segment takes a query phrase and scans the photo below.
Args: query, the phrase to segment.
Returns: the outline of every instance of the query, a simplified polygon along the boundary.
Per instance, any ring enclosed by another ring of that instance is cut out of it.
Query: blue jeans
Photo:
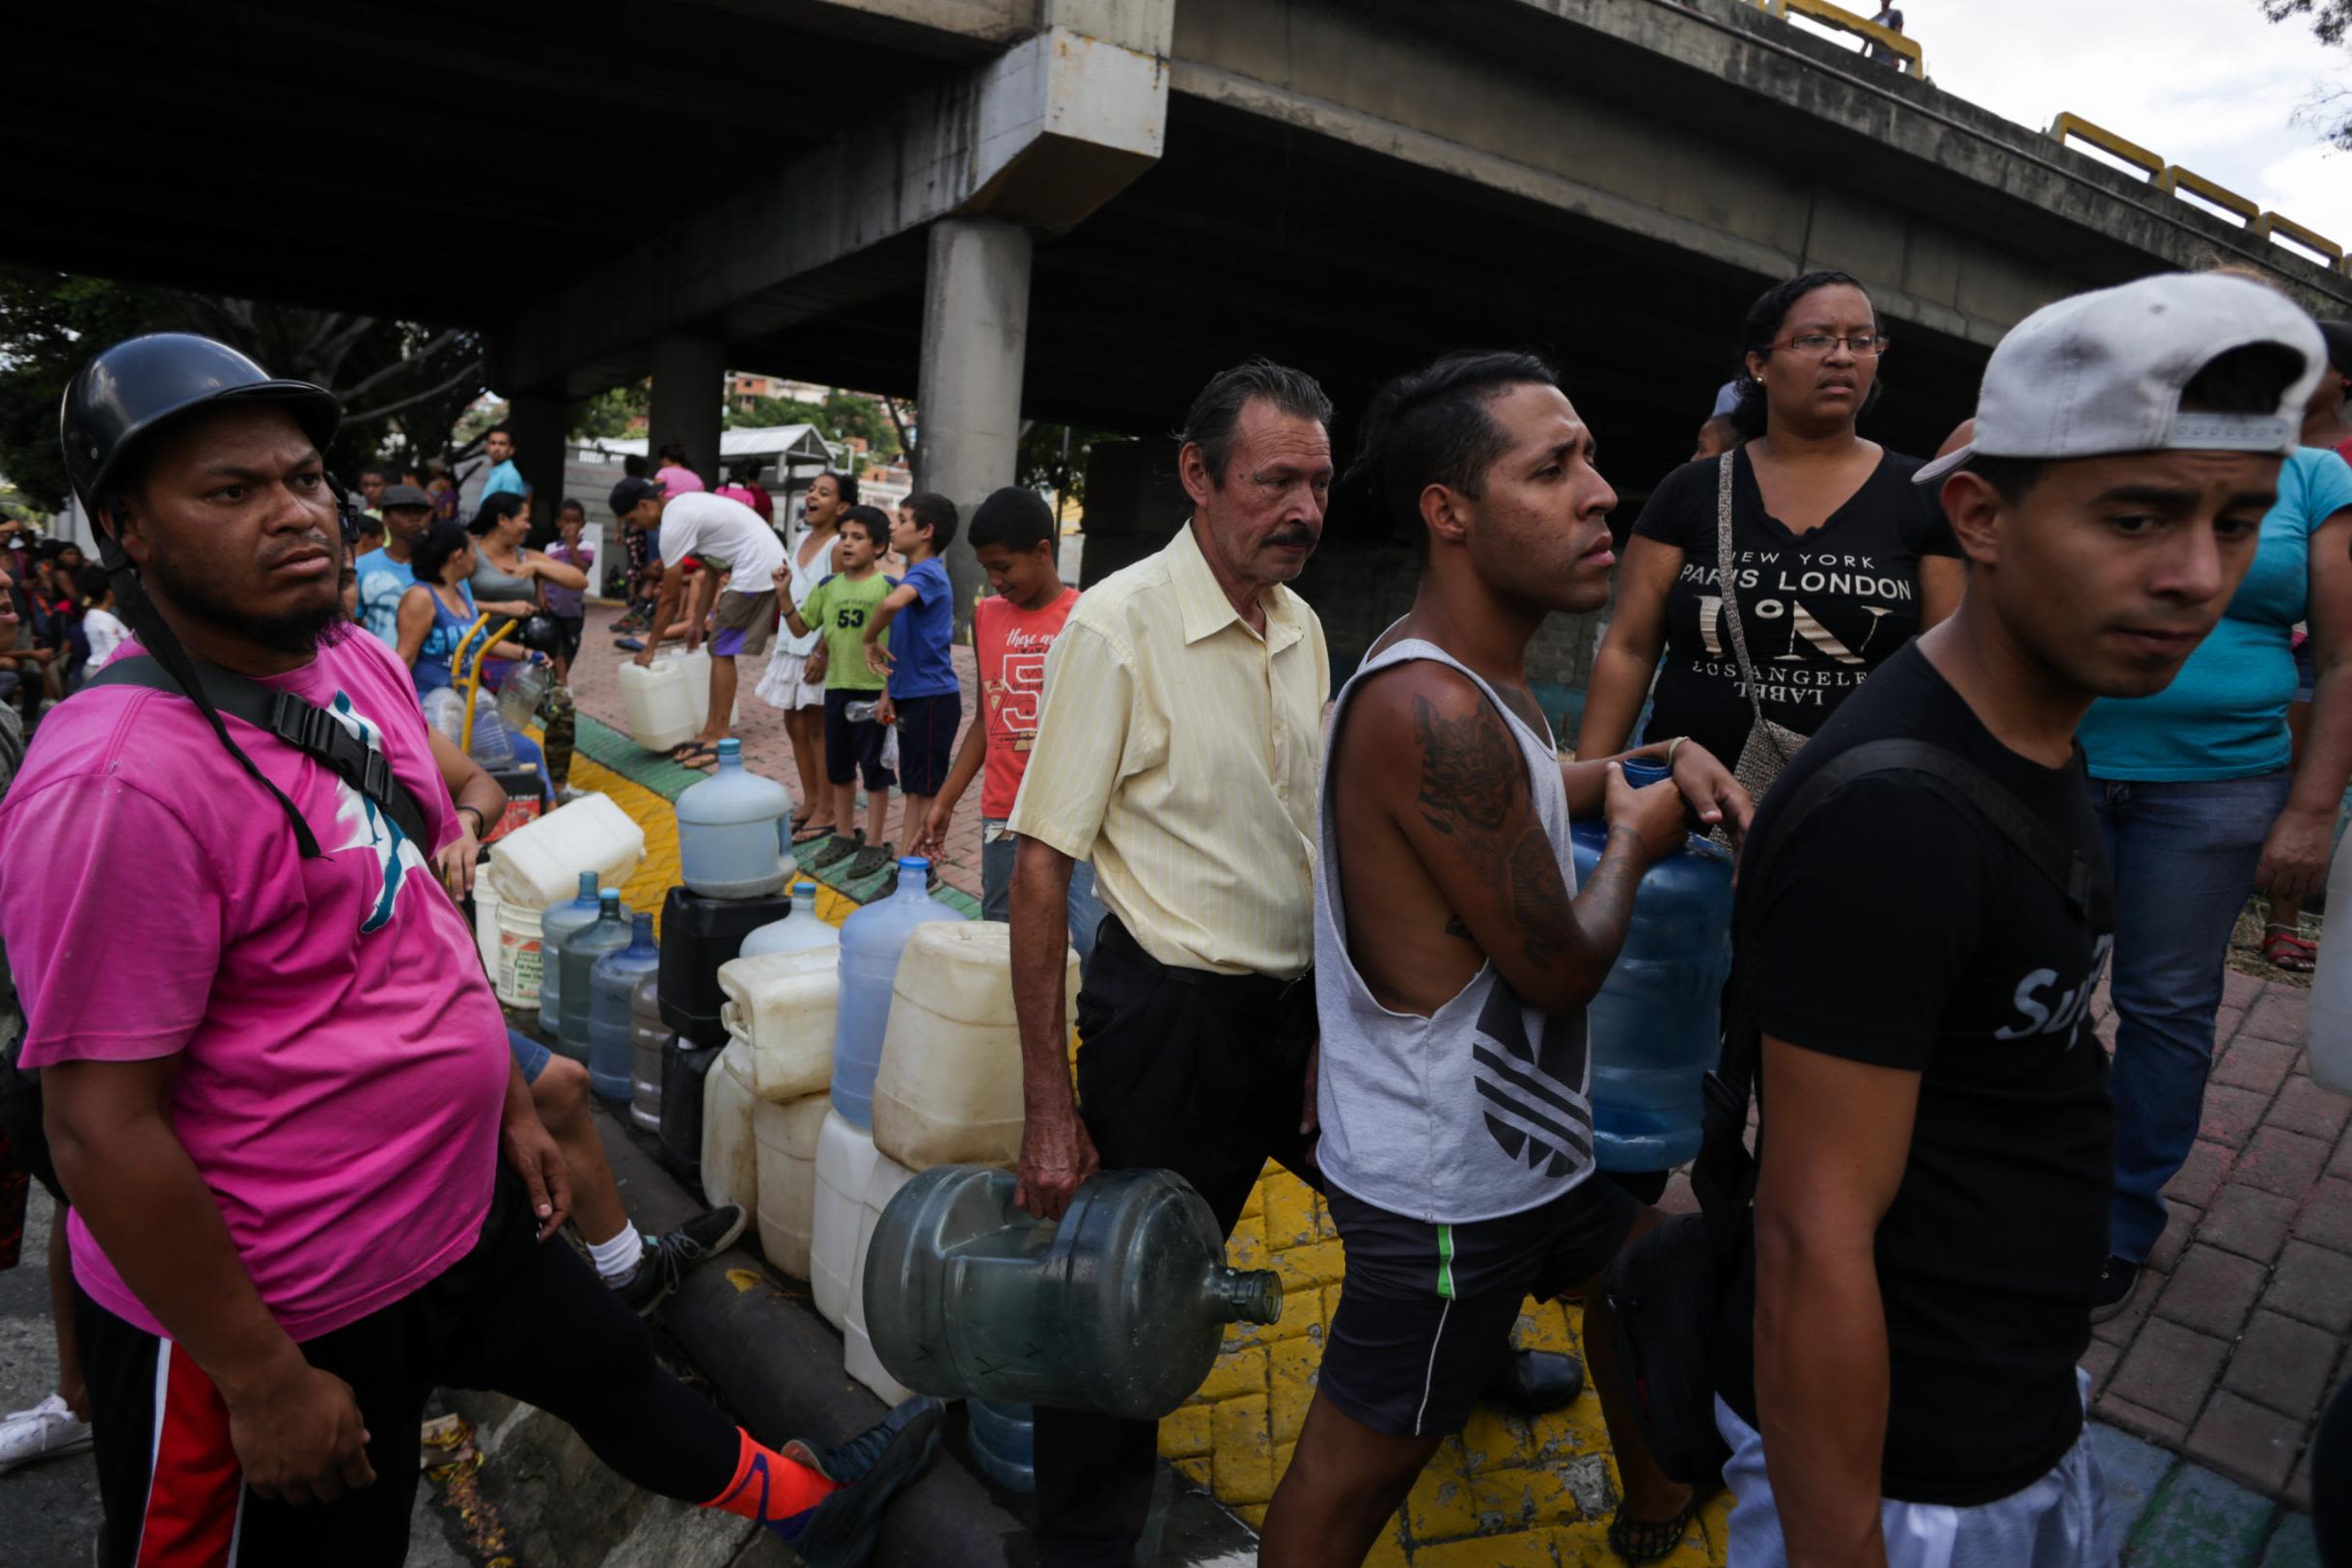
[[[2111,1207],[2111,1250],[2124,1260],[2144,1264],[2166,1226],[2163,1188],[2182,1166],[2198,1132],[2231,931],[2252,891],[2262,843],[2288,795],[2288,773],[2283,770],[2248,778],[2208,782],[2144,783],[2092,780],[2091,790],[2117,889],[2113,991],[2117,1029],[2111,1085],[2116,1115],[2116,1191]]]
[[[983,820],[982,919],[990,921],[1010,922],[1010,893],[1018,841],[999,820]],[[1082,974],[1091,956],[1105,910],[1095,895],[1093,874],[1090,861],[1074,863],[1067,897],[1067,920],[1070,942],[1078,952]]]

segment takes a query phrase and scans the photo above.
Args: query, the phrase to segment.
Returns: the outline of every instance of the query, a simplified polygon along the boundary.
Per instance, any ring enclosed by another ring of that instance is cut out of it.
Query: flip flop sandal
[[[834,837],[834,829],[829,825],[813,828],[795,827],[791,836],[790,841],[794,846],[820,841]]]
[[[2292,928],[2280,924],[2270,924],[2265,926],[2260,948],[2263,957],[2277,968],[2292,973],[2308,973],[2315,969],[2317,945],[2301,937]]]
[[[1720,1482],[1696,1486],[1689,1501],[1676,1515],[1666,1521],[1639,1521],[1628,1518],[1621,1501],[1609,1526],[1606,1538],[1611,1550],[1627,1564],[1639,1565],[1661,1561],[1674,1554],[1681,1544],[1691,1523],[1709,1499],[1722,1489]]]
[[[686,768],[701,769],[714,767],[719,757],[716,748],[708,745],[689,745],[672,754],[672,760]]]

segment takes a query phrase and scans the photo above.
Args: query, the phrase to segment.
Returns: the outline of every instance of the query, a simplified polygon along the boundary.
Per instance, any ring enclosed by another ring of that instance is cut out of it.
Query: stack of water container
[[[791,914],[791,899],[784,891],[795,867],[785,852],[792,803],[787,788],[743,767],[739,741],[732,737],[719,741],[716,771],[679,795],[676,804],[681,884],[669,889],[664,901],[658,960],[653,972],[651,1024],[668,1032],[653,1053],[660,1060],[657,1124],[664,1157],[683,1175],[701,1182],[713,1203],[736,1202],[753,1211],[757,1193],[736,1168],[749,1156],[728,1152],[713,1166],[712,1139],[733,1137],[735,1123],[706,1120],[706,1101],[726,1093],[725,1075],[713,1070],[729,1039],[718,975],[736,956],[746,936]],[[650,1082],[649,1074],[635,1065],[647,1020],[643,1001],[633,991],[627,1004],[634,1082]]]
[[[845,1334],[845,1369],[889,1403],[909,1392],[884,1367],[869,1330],[863,1285],[874,1225],[893,1197],[919,1172],[947,1164],[1012,1165],[1018,1158],[1023,1116],[1019,1033],[1010,990],[1010,928],[1000,923],[959,922],[922,893],[927,867],[902,861],[899,894],[854,915],[843,929],[843,989],[837,1021],[831,1102],[818,1135],[810,1276],[816,1307]],[[973,1458],[999,1483],[1020,1491],[1032,1485],[1030,1420],[1026,1406],[973,1402]],[[1073,953],[1065,977],[1066,999],[1073,1006],[1078,976]]]

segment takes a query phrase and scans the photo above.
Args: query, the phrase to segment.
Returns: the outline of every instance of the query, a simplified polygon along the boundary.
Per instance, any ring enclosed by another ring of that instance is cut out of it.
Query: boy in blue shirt
[[[961,714],[960,691],[950,652],[954,627],[953,589],[941,556],[955,535],[959,517],[955,503],[934,492],[914,492],[899,505],[890,534],[891,547],[904,556],[909,567],[900,582],[883,600],[864,629],[865,653],[870,670],[888,676],[888,689],[875,716],[884,724],[899,726],[899,784],[903,798],[903,822],[918,832],[947,779]],[[901,616],[904,622],[886,647],[881,638]]]

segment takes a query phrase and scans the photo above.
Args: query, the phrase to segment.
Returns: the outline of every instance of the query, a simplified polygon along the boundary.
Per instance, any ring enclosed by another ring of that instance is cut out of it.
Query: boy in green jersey
[[[879,571],[877,562],[889,533],[889,521],[878,509],[863,505],[849,508],[842,515],[835,558],[841,569],[817,584],[802,604],[787,609],[788,623],[795,637],[816,629],[822,635],[805,676],[825,683],[824,734],[826,776],[834,795],[834,822],[844,826],[855,821],[855,792],[861,773],[868,795],[866,826],[853,836],[839,831],[807,859],[811,868],[826,868],[856,856],[846,870],[851,877],[867,875],[890,864],[892,849],[882,841],[894,774],[884,758],[888,729],[870,715],[872,706],[885,695],[886,676],[872,670],[864,653],[864,633],[870,618],[899,581]],[[775,578],[789,604],[789,564]],[[852,720],[851,704],[865,703],[869,716]]]

